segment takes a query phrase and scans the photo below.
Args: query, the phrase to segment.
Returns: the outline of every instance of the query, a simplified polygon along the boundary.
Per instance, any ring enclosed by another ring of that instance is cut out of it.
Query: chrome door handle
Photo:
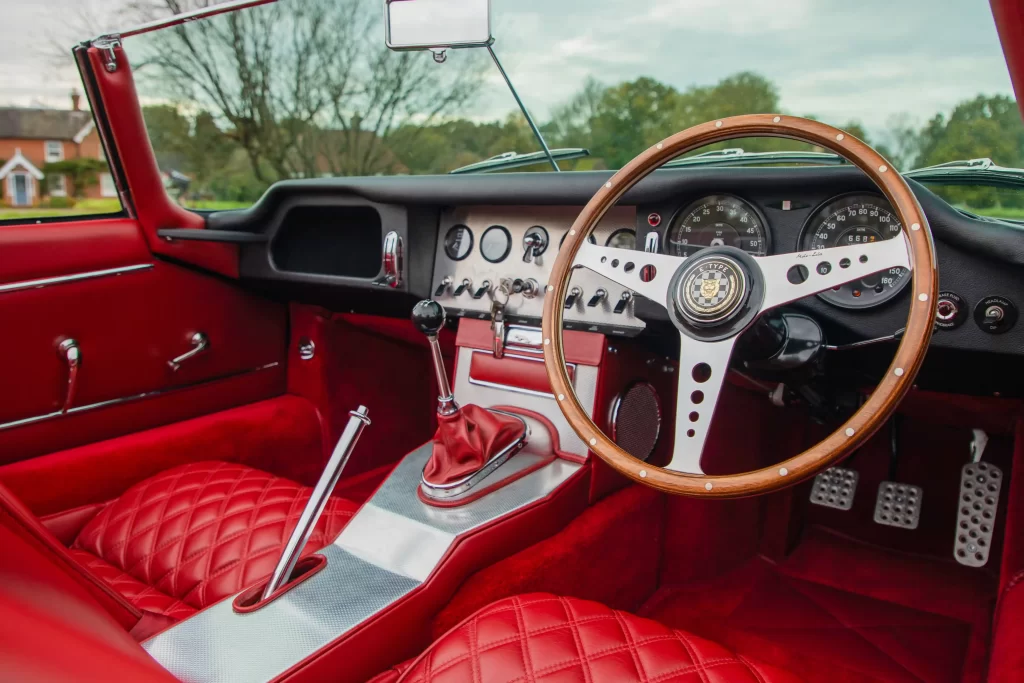
[[[68,368],[68,376],[67,385],[64,402],[61,410],[61,414],[66,414],[72,406],[76,392],[78,380],[78,375],[81,362],[81,353],[77,342],[73,339],[66,339],[58,345],[58,355],[65,360]]]
[[[193,348],[189,351],[166,362],[172,371],[177,371],[180,367],[182,363],[192,358],[207,349],[209,345],[208,337],[202,332],[197,332],[192,335],[191,340]]]

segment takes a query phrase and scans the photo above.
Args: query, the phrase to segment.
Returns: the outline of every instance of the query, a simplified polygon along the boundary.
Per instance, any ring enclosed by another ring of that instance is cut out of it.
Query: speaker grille
[[[651,384],[646,382],[637,382],[628,387],[623,393],[618,396],[613,406],[611,420],[612,439],[630,455],[645,461],[650,457],[657,443],[660,434],[661,418],[660,404],[657,393]]]

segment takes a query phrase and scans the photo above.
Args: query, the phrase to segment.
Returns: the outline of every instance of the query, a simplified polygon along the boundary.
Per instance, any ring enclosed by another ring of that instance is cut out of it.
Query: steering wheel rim
[[[572,428],[597,456],[632,480],[669,493],[701,497],[729,498],[754,495],[784,488],[812,476],[856,450],[886,422],[910,387],[923,361],[933,329],[938,286],[934,247],[927,219],[905,180],[872,147],[843,131],[817,121],[775,114],[754,114],[709,121],[673,135],[642,152],[603,184],[577,217],[555,259],[545,293],[542,322],[545,368],[559,407]],[[726,246],[710,254],[705,249],[688,260],[661,254],[612,250],[587,243],[587,238],[604,215],[629,189],[668,160],[708,144],[744,137],[783,137],[824,147],[841,155],[864,171],[891,203],[902,225],[901,237],[876,243],[754,258]],[[912,269],[912,295],[906,328],[890,367],[868,399],[845,423],[817,444],[783,462],[762,469],[728,475],[704,475],[698,464],[735,341],[763,312],[863,276],[896,265]],[[665,467],[652,466],[628,454],[599,429],[578,400],[566,369],[562,335],[563,307],[573,268],[586,267],[664,306],[680,331],[681,345],[675,445],[672,461]],[[699,383],[691,370],[705,361],[683,360],[689,351],[711,349],[716,365],[708,364],[712,378]],[[732,318],[710,322],[698,321],[699,314],[714,307],[722,288],[726,288]],[[687,440],[701,445],[696,460],[688,452],[681,464],[689,468],[686,472],[674,467]],[[779,282],[795,266],[804,266],[807,277],[802,283]],[[722,283],[701,291],[703,273],[721,268],[722,273],[710,275]],[[824,260],[833,267],[821,274],[817,267]],[[693,259],[709,261],[704,269],[694,274],[700,264]],[[719,360],[726,350],[724,366]],[[715,297],[702,297],[713,290]]]

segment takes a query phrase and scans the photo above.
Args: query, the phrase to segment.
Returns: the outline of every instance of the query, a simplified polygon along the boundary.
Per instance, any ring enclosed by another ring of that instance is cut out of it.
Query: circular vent
[[[623,393],[618,396],[613,406],[611,418],[611,435],[614,442],[631,455],[645,461],[650,457],[657,443],[660,434],[661,418],[660,404],[657,393],[652,385],[646,382],[638,382],[629,386]]]

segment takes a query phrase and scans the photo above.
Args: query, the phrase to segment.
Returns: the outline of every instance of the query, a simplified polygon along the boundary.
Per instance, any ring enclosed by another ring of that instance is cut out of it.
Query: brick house
[[[81,97],[76,93],[72,93],[72,109],[66,110],[8,107],[0,108],[0,204],[17,207],[38,205],[44,196],[59,197],[71,196],[74,190],[66,176],[56,176],[46,179],[43,170],[47,163],[84,157],[88,158],[105,159],[104,152],[90,112],[80,109]],[[117,197],[116,188],[109,172],[99,173],[98,183],[86,189],[84,196],[88,198]],[[48,188],[43,187],[43,182],[48,182]]]

